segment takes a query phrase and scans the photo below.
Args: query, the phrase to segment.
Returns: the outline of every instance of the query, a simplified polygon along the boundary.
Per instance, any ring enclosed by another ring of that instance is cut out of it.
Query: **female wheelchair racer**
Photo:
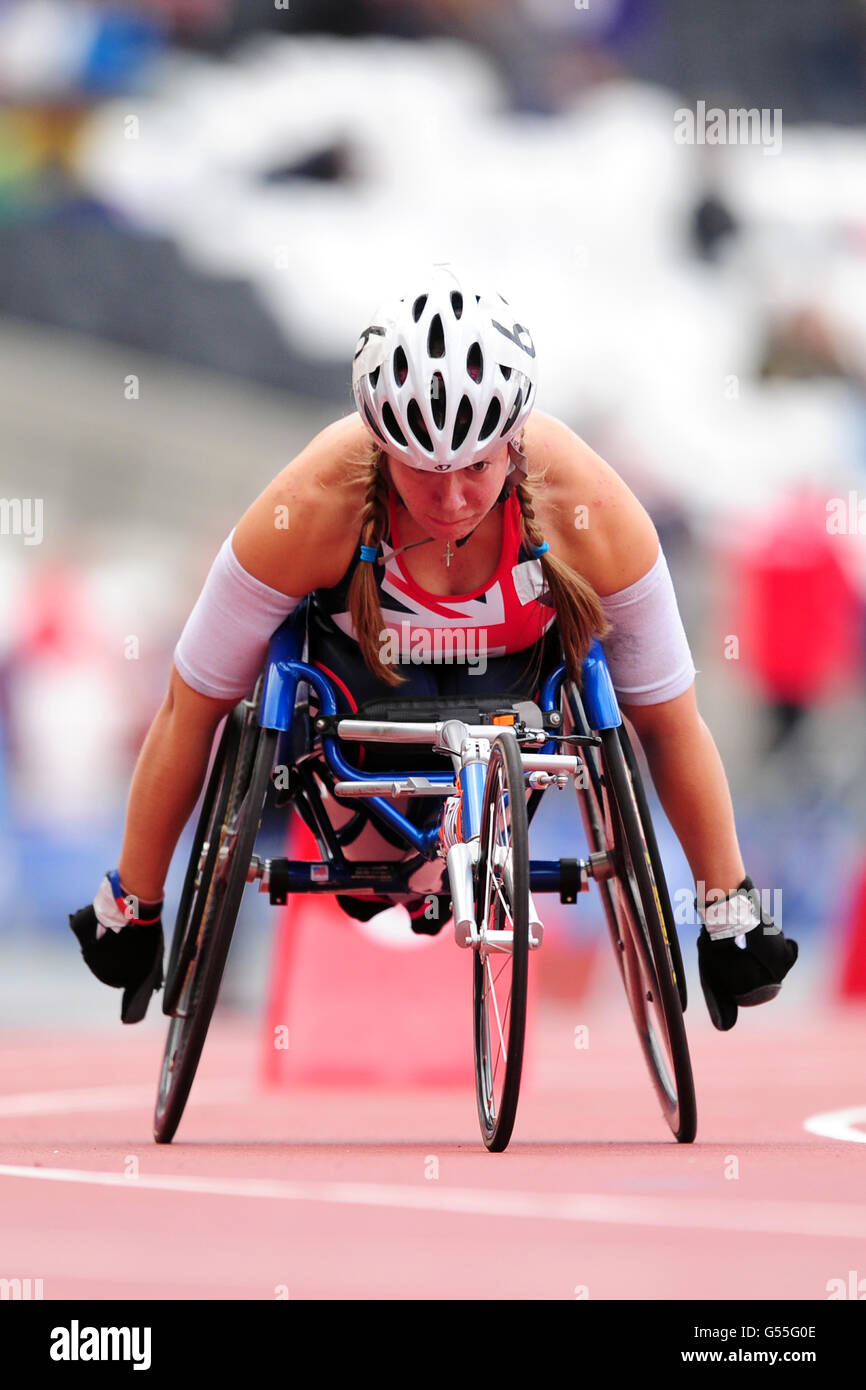
[[[329,425],[265,488],[224,541],[177,644],[167,695],[146,737],[134,774],[119,865],[106,874],[92,903],[69,917],[87,965],[100,981],[123,990],[121,1021],[140,1022],[163,978],[162,893],[172,854],[201,792],[216,727],[256,683],[271,635],[309,594],[309,660],[331,676],[349,713],[378,699],[498,695],[533,697],[546,670],[561,660],[576,680],[593,639],[601,638],[620,707],[641,740],[659,796],[703,895],[696,901],[700,978],[711,1020],[723,1032],[735,1025],[739,1008],[775,998],[798,950],[763,912],[738,846],[729,789],[715,743],[697,708],[692,661],[663,552],[650,517],[619,476],[563,423],[535,409],[536,362],[533,338],[502,297],[437,265],[414,291],[380,310],[359,339],[352,367],[356,412]],[[419,907],[442,889],[441,865],[423,869],[406,904],[417,930],[429,927]],[[364,916],[387,904],[345,896],[338,900],[349,915]],[[394,858],[394,845],[357,843],[356,857]],[[347,812],[332,800],[328,809],[336,824]]]

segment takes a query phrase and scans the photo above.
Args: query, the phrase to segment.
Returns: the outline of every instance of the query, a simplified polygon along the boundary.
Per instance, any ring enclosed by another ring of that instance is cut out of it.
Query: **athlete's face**
[[[445,540],[459,539],[474,529],[494,506],[504,484],[508,470],[508,446],[504,447],[485,462],[442,473],[418,469],[389,456],[388,465],[392,482],[413,520],[431,536]]]

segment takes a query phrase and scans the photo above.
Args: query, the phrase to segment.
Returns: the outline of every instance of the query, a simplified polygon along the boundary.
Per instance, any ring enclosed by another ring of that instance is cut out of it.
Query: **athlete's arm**
[[[123,886],[145,900],[160,898],[177,840],[199,796],[216,726],[251,686],[266,649],[268,636],[292,606],[291,600],[338,580],[348,567],[357,536],[358,488],[341,486],[346,460],[364,439],[350,420],[341,420],[321,432],[264,490],[236,526],[232,546],[236,559],[228,568],[214,565],[180,638],[173,667],[168,691],[145,739],[133,777],[119,869]],[[278,525],[284,514],[273,509],[288,505],[288,529]],[[350,524],[354,499],[355,527]],[[279,595],[288,596],[282,610]],[[274,592],[256,591],[257,584]]]
[[[608,464],[561,422],[534,412],[526,428],[526,452],[548,468],[549,485],[544,494],[552,549],[592,583],[600,597],[617,596],[647,576],[659,557],[658,533],[642,504]],[[617,694],[621,710],[637,732],[646,753],[656,790],[696,878],[726,893],[736,888],[745,876],[726,775],[714,740],[698,709],[694,679],[673,697],[631,702]],[[641,685],[641,663],[651,682],[659,640],[677,650],[669,603],[666,616],[660,607],[659,638],[652,636],[653,620],[635,623],[624,608],[619,610],[621,623],[630,625],[628,651],[620,657],[620,669],[628,669],[628,684]],[[615,607],[609,617],[616,624],[618,614]],[[613,675],[618,663],[609,661]],[[583,524],[574,528],[574,517]]]
[[[659,539],[655,526],[645,508],[616,471],[560,420],[535,410],[527,422],[523,445],[539,477],[537,513],[552,551],[588,580],[600,597],[617,593],[647,574],[659,554]]]
[[[360,509],[363,503],[363,488],[351,480],[350,462],[363,458],[370,436],[356,412],[327,426],[268,485],[240,519],[233,533],[233,551],[246,572],[277,591],[301,597],[317,589],[334,587],[347,571],[358,539]]]

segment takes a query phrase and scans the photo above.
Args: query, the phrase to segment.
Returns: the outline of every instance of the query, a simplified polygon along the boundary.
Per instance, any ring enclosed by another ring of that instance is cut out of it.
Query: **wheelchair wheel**
[[[651,1077],[667,1123],[679,1142],[692,1142],[696,1133],[696,1110],[693,1079],[683,1017],[684,984],[681,959],[667,889],[638,768],[625,727],[601,731],[602,748],[582,747],[587,785],[579,790],[580,807],[591,852],[607,852],[613,856],[614,875],[599,882],[604,909],[628,1001]],[[589,732],[578,696],[571,695],[572,716],[579,732]]]
[[[649,854],[651,868],[660,900],[667,938],[682,1008],[685,1013],[688,1000],[685,970],[665,876],[644,787],[631,741],[623,724],[618,732],[631,779]]]
[[[170,1017],[175,1014],[179,997],[195,952],[201,919],[207,897],[206,892],[199,891],[201,884],[211,882],[219,844],[219,835],[212,834],[213,827],[223,823],[237,767],[240,738],[244,723],[243,705],[239,705],[227,716],[217,752],[214,759],[192,846],[177,914],[170,952],[162,1003],[163,1013]]]
[[[169,964],[164,1011],[172,1014],[164,1053],[154,1119],[154,1137],[157,1143],[171,1142],[181,1118],[195,1076],[219,990],[263,812],[277,741],[277,731],[261,729],[257,722],[257,701],[243,701],[228,717],[205,796],[179,908]]]
[[[502,1152],[510,1140],[517,1111],[525,1034],[529,938],[529,848],[524,775],[520,751],[512,735],[499,736],[492,745],[485,786],[476,881],[475,914],[481,938],[474,958],[474,1040],[477,1104],[483,1139],[488,1150]]]

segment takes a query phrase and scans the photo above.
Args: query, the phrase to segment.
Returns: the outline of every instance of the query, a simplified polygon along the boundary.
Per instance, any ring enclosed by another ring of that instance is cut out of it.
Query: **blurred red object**
[[[866,999],[866,859],[853,879],[853,897],[850,914],[846,927],[846,938],[843,955],[843,963],[839,988],[839,996],[844,999]]]
[[[55,563],[46,566],[36,573],[23,591],[14,653],[18,659],[31,660],[47,657],[74,660],[93,655],[100,647],[100,637],[90,612],[84,576],[68,564]]]
[[[826,498],[802,494],[786,500],[761,527],[740,540],[732,560],[731,577],[735,585],[733,633],[739,637],[739,656],[767,699],[808,707],[856,678],[861,662],[862,603],[846,562],[847,537],[831,533],[827,526]]]
[[[383,1086],[462,1087],[473,1087],[472,955],[456,947],[450,924],[436,937],[413,937],[406,920],[406,945],[390,945],[371,938],[369,926],[349,920],[330,895],[297,894],[280,910],[262,1042],[261,1079],[265,1085]],[[290,823],[286,852],[290,857],[315,862],[321,858],[314,836],[295,815]]]

